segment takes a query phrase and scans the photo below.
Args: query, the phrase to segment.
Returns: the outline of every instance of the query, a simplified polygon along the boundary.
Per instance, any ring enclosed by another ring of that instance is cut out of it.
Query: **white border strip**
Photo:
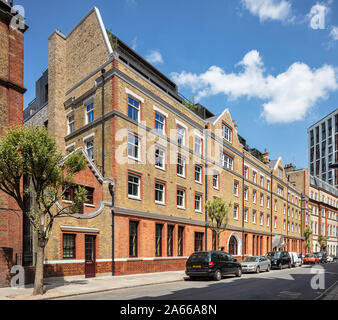
[[[168,118],[168,114],[165,112],[161,110],[161,109],[154,105],[153,107],[154,111],[160,112],[159,113],[167,118]]]
[[[101,31],[105,42],[110,56],[113,52],[113,50],[109,40],[107,32],[103,22],[102,17],[98,8],[96,7],[94,7],[95,12],[100,25]]]
[[[83,142],[84,141],[90,140],[89,139],[94,137],[95,135],[95,133],[93,133],[83,138]]]
[[[64,149],[68,150],[72,148],[73,147],[75,147],[76,143],[76,142],[73,143],[65,147],[67,148]]]
[[[176,120],[176,124],[180,125],[182,127],[187,130],[188,130],[188,128],[185,124],[180,121],[176,119],[174,120]]]
[[[125,91],[127,94],[132,96],[138,100],[142,103],[144,103],[145,100],[141,97],[129,89],[127,88],[125,88]]]

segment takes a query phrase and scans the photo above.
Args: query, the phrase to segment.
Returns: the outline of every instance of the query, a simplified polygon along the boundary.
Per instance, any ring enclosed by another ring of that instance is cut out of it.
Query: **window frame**
[[[62,233],[62,260],[65,260],[76,259],[76,234],[72,233]],[[69,248],[72,250],[72,254],[73,254],[70,258],[70,256],[65,257],[65,251],[70,249],[68,248],[70,247],[65,247],[65,236],[69,236],[73,238],[73,245]]]
[[[142,200],[142,175],[137,173],[131,172],[133,171],[128,171],[127,178],[127,197],[128,199],[137,200]],[[129,194],[129,183],[131,183],[129,180],[129,176],[136,177],[139,179],[138,188],[138,195],[136,196]]]
[[[86,125],[87,125],[94,122],[95,119],[94,114],[95,106],[94,108],[94,103],[95,102],[91,101],[85,104],[85,113]],[[91,105],[92,107],[89,111],[88,109]]]

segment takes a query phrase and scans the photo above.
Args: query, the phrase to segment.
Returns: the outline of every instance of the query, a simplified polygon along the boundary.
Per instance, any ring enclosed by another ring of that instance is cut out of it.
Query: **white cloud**
[[[261,22],[268,20],[276,20],[285,21],[289,19],[291,15],[292,7],[290,2],[286,0],[241,0],[246,9],[250,11],[254,15],[259,16]]]
[[[146,56],[146,60],[150,63],[155,64],[161,64],[163,63],[163,59],[161,53],[157,50],[153,50]]]
[[[338,41],[338,28],[337,26],[333,26],[330,33],[331,38],[336,41],[337,39]]]
[[[330,10],[329,7],[324,4],[320,4],[318,3],[312,7],[309,14],[307,16],[310,21],[310,27],[315,30],[318,29],[325,29],[325,22],[326,16]]]
[[[133,50],[137,50],[138,41],[138,37],[137,36],[135,37],[134,38],[131,43],[132,44],[132,48]]]
[[[191,89],[193,94],[197,94],[197,99],[220,94],[224,94],[233,100],[243,97],[252,98],[258,98],[265,101],[261,115],[269,123],[287,123],[302,120],[319,99],[325,99],[331,91],[338,90],[338,70],[328,64],[318,69],[312,69],[304,63],[298,62],[293,63],[285,72],[276,76],[270,75],[265,75],[264,63],[258,51],[252,50],[246,54],[242,61],[237,65],[243,68],[243,71],[236,73],[227,73],[219,67],[215,66],[210,67],[205,73],[195,74],[183,71],[182,73],[172,73],[172,78],[178,85],[185,86]]]

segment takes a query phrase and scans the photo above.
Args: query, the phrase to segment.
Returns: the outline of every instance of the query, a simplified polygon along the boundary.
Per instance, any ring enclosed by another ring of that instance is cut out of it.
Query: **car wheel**
[[[271,265],[268,265],[267,270],[265,271],[270,272],[271,268]]]
[[[222,275],[220,270],[218,269],[217,269],[214,274],[214,280],[216,281],[220,281],[222,279]]]
[[[289,262],[288,267],[290,270],[292,267],[292,266],[291,262]]]
[[[238,268],[236,274],[237,277],[241,277],[242,276],[242,272],[241,268]]]
[[[278,268],[280,270],[284,269],[283,268],[282,263],[279,263]]]
[[[259,265],[256,269],[256,273],[259,274],[260,273],[260,269]]]

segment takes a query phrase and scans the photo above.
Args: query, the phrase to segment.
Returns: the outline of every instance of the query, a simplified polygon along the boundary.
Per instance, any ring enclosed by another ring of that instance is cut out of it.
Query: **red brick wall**
[[[9,287],[10,285],[10,270],[12,266],[13,249],[9,248],[1,248],[0,246],[0,288],[3,287]]]

